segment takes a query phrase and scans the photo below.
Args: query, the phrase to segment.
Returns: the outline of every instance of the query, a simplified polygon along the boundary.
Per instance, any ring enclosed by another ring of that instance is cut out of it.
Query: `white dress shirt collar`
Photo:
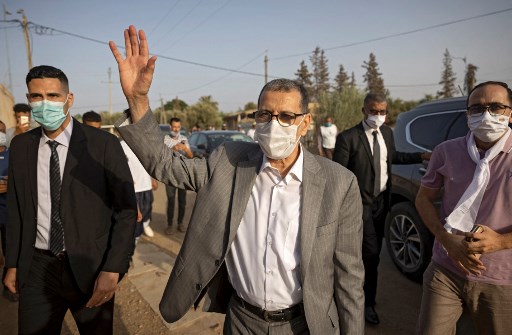
[[[299,156],[285,177],[283,178],[286,183],[290,178],[294,177],[300,182],[302,182],[303,176],[303,166],[304,158],[302,145],[299,141]],[[263,154],[263,160],[260,169],[259,173],[261,173],[264,169],[269,168],[277,171],[277,169],[271,166],[270,162],[269,162],[267,157]]]
[[[60,144],[58,145],[66,146],[64,147],[69,147],[70,139],[72,134],[73,126],[73,119],[74,118],[70,117],[70,121],[69,123],[61,133],[54,139],[52,139]],[[42,133],[41,140],[39,145],[40,147],[46,144],[47,142],[52,140],[46,134],[44,130],[44,128],[42,128]]]

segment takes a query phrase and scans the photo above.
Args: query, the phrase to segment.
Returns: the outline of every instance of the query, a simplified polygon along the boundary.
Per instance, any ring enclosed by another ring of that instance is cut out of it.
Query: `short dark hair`
[[[180,122],[181,124],[181,120],[179,118],[175,117],[174,117],[170,119],[169,123],[170,125],[174,122]]]
[[[64,72],[57,68],[51,66],[45,65],[42,65],[31,68],[26,77],[26,82],[27,86],[32,79],[37,79],[54,78],[59,80],[61,84],[65,89],[66,91],[69,90],[68,79]]]
[[[309,112],[308,107],[309,101],[309,97],[306,88],[302,84],[297,81],[283,78],[279,78],[271,81],[264,85],[259,95],[258,100],[258,106],[259,108],[260,100],[264,92],[268,91],[275,92],[285,92],[298,91],[301,97],[300,106],[302,115]]]
[[[31,111],[31,109],[29,105],[24,103],[19,103],[14,105],[13,110],[15,114],[18,113],[30,113]]]
[[[371,92],[367,94],[364,99],[364,105],[365,105],[372,102],[381,103],[387,102],[387,99],[385,95],[380,93],[375,93]]]
[[[83,122],[102,122],[102,120],[101,115],[91,110],[83,114],[82,118]]]
[[[468,94],[466,104],[468,107],[469,103],[469,99],[471,95],[476,89],[489,85],[495,85],[500,86],[506,89],[510,105],[511,103],[512,105],[512,91],[508,85],[506,83],[498,81],[486,81],[475,86]]]

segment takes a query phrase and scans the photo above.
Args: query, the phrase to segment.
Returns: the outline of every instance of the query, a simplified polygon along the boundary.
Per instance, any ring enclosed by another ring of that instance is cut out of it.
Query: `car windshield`
[[[210,134],[209,133],[208,138],[211,144],[211,149],[212,151],[217,147],[224,142],[231,141],[253,142],[253,140],[248,136],[242,133],[229,133],[225,134],[221,133],[216,133],[214,134]]]

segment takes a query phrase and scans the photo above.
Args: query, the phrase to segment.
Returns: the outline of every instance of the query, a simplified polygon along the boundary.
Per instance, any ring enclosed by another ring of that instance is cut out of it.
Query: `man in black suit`
[[[71,310],[80,332],[84,334],[112,334],[114,297],[119,280],[128,269],[130,255],[133,250],[133,238],[137,212],[133,183],[126,159],[118,140],[111,134],[79,123],[68,114],[74,100],[73,93],[69,92],[67,77],[62,71],[50,66],[38,66],[31,69],[26,78],[28,90],[27,98],[32,109],[32,116],[41,126],[14,138],[11,145],[8,186],[8,209],[6,265],[8,271],[4,282],[10,291],[19,293],[19,334],[60,334],[63,319],[67,309]]]
[[[367,322],[374,324],[381,323],[374,308],[377,284],[379,257],[381,250],[386,216],[389,211],[391,183],[391,164],[414,164],[430,158],[430,153],[402,153],[396,151],[392,131],[388,126],[384,125],[387,113],[387,105],[386,96],[379,94],[370,93],[365,97],[363,110],[364,120],[355,126],[340,133],[337,137],[333,156],[333,160],[345,166],[355,174],[359,184],[363,205],[363,261],[365,269],[365,281],[364,285],[365,299],[365,318]]]

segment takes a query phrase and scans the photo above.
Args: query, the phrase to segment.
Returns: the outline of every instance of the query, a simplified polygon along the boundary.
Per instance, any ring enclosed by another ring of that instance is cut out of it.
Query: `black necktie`
[[[53,254],[58,255],[64,248],[64,235],[61,218],[60,217],[60,200],[61,184],[60,167],[58,154],[56,149],[59,143],[55,141],[47,141],[51,149],[50,166],[49,165],[50,179],[51,207],[50,247],[50,249]]]
[[[381,181],[381,176],[380,155],[380,146],[378,140],[378,131],[374,131],[372,132],[373,138],[373,159],[375,176],[374,189],[374,196],[376,196],[380,194],[381,186],[380,187]]]

